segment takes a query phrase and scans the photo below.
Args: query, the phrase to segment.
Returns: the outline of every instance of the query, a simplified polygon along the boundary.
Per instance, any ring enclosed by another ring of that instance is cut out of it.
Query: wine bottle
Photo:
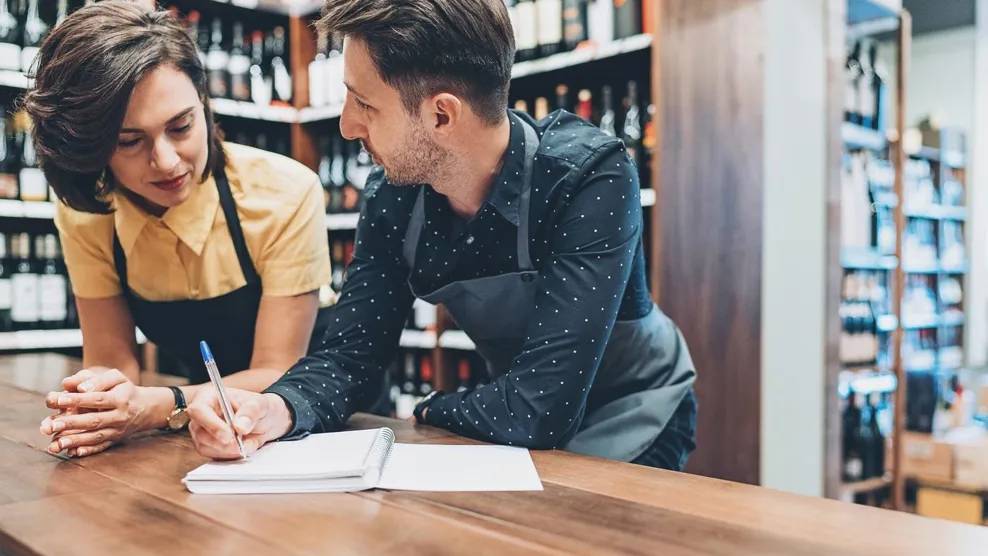
[[[196,10],[191,10],[185,18],[187,32],[194,42],[200,63],[203,68],[207,67],[206,60],[207,62],[206,54],[203,49],[202,38],[200,35],[201,13]]]
[[[590,0],[591,2],[589,9],[588,24],[588,30],[589,40],[598,45],[603,45],[613,42],[614,38],[614,0]]]
[[[341,212],[350,213],[359,211],[360,195],[360,190],[358,184],[361,189],[366,178],[359,172],[358,158],[359,142],[355,141],[349,141],[346,165],[346,178],[342,190],[342,205],[340,208]]]
[[[276,26],[273,32],[271,65],[273,78],[273,89],[274,91],[273,100],[282,104],[286,104],[290,105],[292,97],[292,80],[290,72],[285,59],[286,46],[285,32],[283,26]]]
[[[418,394],[421,398],[427,395],[434,389],[433,380],[433,373],[431,357],[431,353],[422,353],[420,360],[420,377]]]
[[[21,25],[19,20],[10,8],[10,2],[7,0],[0,0],[0,69],[14,70],[16,71],[21,69]]]
[[[0,233],[0,332],[6,332],[12,330],[11,309],[12,309],[13,297],[11,278],[13,271],[13,266],[12,262],[8,256],[8,240],[6,234]]]
[[[8,123],[6,117],[0,117],[0,199],[16,199],[19,197],[18,176],[18,157],[14,143],[15,143],[14,136],[7,127]],[[5,110],[1,109],[5,115]]]
[[[329,38],[330,49],[326,62],[326,66],[325,74],[327,82],[326,86],[327,94],[327,104],[336,106],[341,105],[345,102],[347,91],[343,79],[343,73],[342,42],[338,36],[333,36]]]
[[[860,114],[860,124],[864,127],[874,129],[875,125],[875,110],[877,106],[875,95],[874,81],[875,81],[870,52],[863,47],[860,58],[861,75],[858,81],[858,110]]]
[[[315,56],[308,66],[309,96],[309,105],[315,107],[326,105],[328,101],[327,87],[328,83],[327,68],[327,53],[328,49],[327,40],[327,35],[324,29],[319,29],[317,36],[317,44]]]
[[[861,47],[860,42],[856,42],[846,58],[844,74],[844,101],[845,121],[857,124],[860,123],[859,102],[859,81],[862,75],[860,64],[858,60]]]
[[[538,39],[540,56],[546,57],[559,52],[563,37],[562,0],[537,0]]]
[[[575,114],[588,122],[592,122],[593,118],[592,109],[592,94],[590,90],[586,89],[581,89],[578,94],[578,102],[575,110]]]
[[[461,358],[458,363],[458,375],[459,383],[457,388],[457,392],[464,392],[472,389],[470,368],[470,364],[468,358]]]
[[[879,131],[884,131],[888,126],[888,117],[889,95],[888,85],[889,81],[888,71],[884,63],[878,56],[878,41],[872,41],[870,49],[870,58],[872,62],[872,95],[874,99],[875,106],[873,111],[874,115],[874,123],[873,128]]]
[[[324,201],[325,211],[329,214],[332,197],[331,160],[329,149],[329,139],[327,135],[320,138],[320,161],[318,167],[318,176],[324,192]]]
[[[23,48],[21,52],[21,69],[26,72],[32,70],[36,59],[39,52],[39,48],[43,40],[49,31],[49,27],[40,16],[39,7],[39,0],[29,0],[28,9],[23,28]]]
[[[556,88],[556,110],[569,110],[568,99],[568,86],[564,84],[559,84]]]
[[[621,137],[624,143],[629,155],[634,163],[640,166],[641,162],[640,157],[642,132],[638,102],[637,85],[635,81],[629,81],[628,86],[628,93],[626,110]]]
[[[346,183],[346,162],[343,155],[342,138],[339,136],[335,136],[333,146],[333,155],[330,172],[331,180],[331,189],[330,213],[337,213],[342,211],[343,201],[343,189]]]
[[[332,243],[331,261],[332,265],[332,287],[336,292],[340,292],[343,288],[345,265],[346,265],[344,249],[344,245],[342,240],[334,240]]]
[[[38,166],[38,162],[31,130],[31,121],[25,112],[21,111],[15,116],[19,121],[19,145],[21,154],[19,174],[19,189],[21,200],[32,202],[40,202],[48,200],[48,185],[43,172]]]
[[[211,42],[207,55],[207,64],[209,93],[212,98],[225,98],[229,97],[228,76],[229,55],[222,47],[222,21],[218,18],[214,18],[212,22]]]
[[[42,271],[39,279],[40,293],[40,315],[41,327],[49,329],[64,328],[67,315],[67,285],[64,271],[61,264],[58,243],[54,233],[39,237],[39,247],[43,248]]]
[[[605,85],[602,90],[603,113],[602,113],[599,128],[606,134],[612,136],[617,136],[615,124],[616,120],[616,115],[613,108],[612,93],[611,87]]]
[[[563,9],[563,26],[564,46],[567,51],[576,49],[580,44],[588,39],[588,6],[586,0],[564,0]]]
[[[264,37],[262,31],[253,31],[252,36],[251,65],[249,70],[250,76],[250,84],[251,100],[256,104],[262,106],[269,106],[272,96],[272,79],[269,73],[265,73],[264,66]]]
[[[11,318],[16,330],[25,330],[37,328],[39,317],[39,282],[35,267],[32,261],[30,235],[22,232],[15,237],[16,249],[12,254],[17,262],[11,280],[13,299],[11,311]]]
[[[520,99],[515,102],[514,107],[516,111],[528,113],[528,105],[526,101],[522,99]]]
[[[517,23],[516,57],[518,61],[527,61],[537,58],[539,54],[539,32],[536,0],[517,0],[514,11],[516,20],[511,23]]]
[[[867,475],[871,477],[880,477],[884,475],[885,471],[885,461],[886,439],[880,426],[881,414],[884,408],[881,402],[875,403],[880,394],[872,393],[869,397],[869,421],[868,425],[872,442],[871,450],[872,454],[870,461],[872,465],[871,469],[867,471]]]
[[[614,6],[614,38],[621,39],[641,34],[642,30],[642,26],[641,17],[642,13],[641,6],[641,0],[613,0]]]
[[[535,102],[535,109],[534,118],[537,120],[541,120],[547,117],[549,112],[549,108],[548,99],[544,97],[538,97]]]
[[[861,452],[860,431],[861,413],[858,395],[852,390],[847,400],[847,404],[842,415],[842,442],[843,478],[844,482],[855,482],[863,480],[863,461]]]
[[[233,28],[233,40],[228,63],[228,70],[230,82],[230,95],[235,100],[247,102],[251,100],[250,83],[249,73],[251,61],[246,54],[244,46],[244,36],[242,23],[235,21]]]

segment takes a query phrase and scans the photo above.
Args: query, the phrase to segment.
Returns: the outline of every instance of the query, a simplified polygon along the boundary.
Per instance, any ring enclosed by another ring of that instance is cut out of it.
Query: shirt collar
[[[196,255],[200,255],[215,219],[219,205],[219,195],[214,179],[211,177],[204,182],[195,186],[188,199],[179,205],[168,209],[160,219],[149,214],[120,192],[114,192],[113,197],[115,229],[125,254],[129,255],[145,226],[154,221],[160,222],[193,251]]]
[[[488,197],[487,202],[496,209],[501,216],[515,225],[519,225],[519,206],[524,177],[525,149],[525,135],[522,120],[509,109],[508,118],[511,125],[509,139],[508,150],[505,154],[504,163],[500,172]]]

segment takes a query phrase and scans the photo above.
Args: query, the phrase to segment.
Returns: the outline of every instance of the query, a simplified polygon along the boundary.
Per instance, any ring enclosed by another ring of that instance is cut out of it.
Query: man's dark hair
[[[117,187],[107,165],[117,146],[119,134],[131,94],[138,82],[158,67],[171,66],[189,76],[203,103],[208,136],[209,157],[202,180],[223,167],[225,157],[222,147],[222,134],[214,122],[208,98],[207,77],[197,54],[196,46],[183,25],[167,11],[152,10],[127,1],[109,0],[81,8],[70,15],[47,36],[40,47],[34,89],[27,93],[23,105],[33,122],[35,145],[42,170],[59,199],[71,208],[84,212],[105,214],[111,211],[108,195]]]
[[[503,0],[327,0],[317,27],[327,32],[357,38],[366,44],[382,80],[399,92],[405,111],[417,116],[421,100],[442,92],[448,92],[464,98],[483,121],[492,126],[503,121],[507,108],[509,84],[515,48],[513,29]]]

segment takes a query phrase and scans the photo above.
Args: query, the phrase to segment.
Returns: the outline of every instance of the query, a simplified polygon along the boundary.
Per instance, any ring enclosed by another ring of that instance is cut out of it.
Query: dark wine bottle
[[[563,25],[564,45],[566,50],[573,50],[583,42],[588,40],[588,7],[587,0],[564,0],[563,7]]]
[[[262,31],[253,31],[252,36],[251,65],[249,70],[250,78],[250,83],[251,99],[254,103],[262,106],[266,106],[270,104],[272,96],[272,78],[269,71],[265,71],[264,56],[264,37]]]
[[[39,237],[39,247],[43,249],[42,268],[39,280],[40,320],[42,328],[56,329],[65,327],[67,314],[67,288],[65,271],[62,267],[58,244],[54,233]]]
[[[11,260],[8,256],[8,239],[6,234],[0,233],[0,332],[6,332],[12,330],[11,312],[13,300],[13,293],[11,280],[11,276],[13,272],[13,265]]]
[[[599,127],[606,134],[612,136],[616,136],[616,115],[613,108],[612,92],[611,87],[605,85],[602,90],[602,99],[603,107]]]
[[[614,34],[614,39],[622,39],[641,34],[642,30],[642,13],[641,4],[642,0],[614,0],[614,23],[615,27]]]
[[[246,53],[244,46],[244,36],[242,24],[238,21],[233,25],[233,39],[228,66],[228,71],[230,78],[230,94],[232,99],[245,102],[251,100],[249,71],[251,62]]]
[[[278,26],[273,30],[272,49],[271,70],[273,78],[273,100],[290,105],[292,97],[292,77],[287,64],[286,55],[286,41],[284,27]]]
[[[13,246],[17,248],[11,253],[17,262],[11,280],[13,295],[11,316],[15,330],[28,330],[37,328],[39,319],[39,284],[36,266],[33,262],[31,254],[31,243],[29,234],[22,233],[15,236]]]
[[[18,174],[18,157],[15,146],[16,141],[13,134],[7,127],[8,122],[6,116],[0,116],[0,199],[19,199]]]
[[[228,74],[229,54],[222,48],[222,21],[218,18],[214,18],[212,24],[211,42],[207,55],[207,64],[209,93],[212,98],[227,98],[229,94],[229,79]]]
[[[640,155],[641,149],[642,130],[640,118],[640,110],[638,104],[637,82],[633,81],[629,81],[628,86],[628,93],[625,117],[621,137],[632,160],[636,165],[641,165]]]

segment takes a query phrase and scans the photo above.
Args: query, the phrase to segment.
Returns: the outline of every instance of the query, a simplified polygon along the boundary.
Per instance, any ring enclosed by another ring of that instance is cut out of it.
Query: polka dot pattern
[[[602,355],[615,321],[643,317],[650,309],[641,236],[642,218],[637,171],[619,140],[607,136],[568,113],[559,112],[542,121],[540,150],[534,161],[529,220],[530,254],[541,280],[527,327],[517,332],[525,341],[508,371],[475,391],[437,395],[427,414],[428,422],[466,436],[504,444],[543,447],[561,446],[578,430]],[[283,396],[291,407],[296,422],[287,439],[341,428],[352,412],[361,410],[380,392],[381,380],[397,352],[399,336],[414,298],[409,285],[424,296],[454,282],[518,272],[517,239],[522,188],[517,176],[524,172],[524,131],[512,116],[511,143],[500,176],[480,211],[468,221],[456,217],[445,198],[428,187],[396,187],[387,184],[381,171],[372,172],[365,209],[359,220],[354,256],[328,332],[319,350],[298,363],[288,374],[267,390]],[[412,272],[402,254],[408,223],[417,195],[424,188],[424,219]]]

